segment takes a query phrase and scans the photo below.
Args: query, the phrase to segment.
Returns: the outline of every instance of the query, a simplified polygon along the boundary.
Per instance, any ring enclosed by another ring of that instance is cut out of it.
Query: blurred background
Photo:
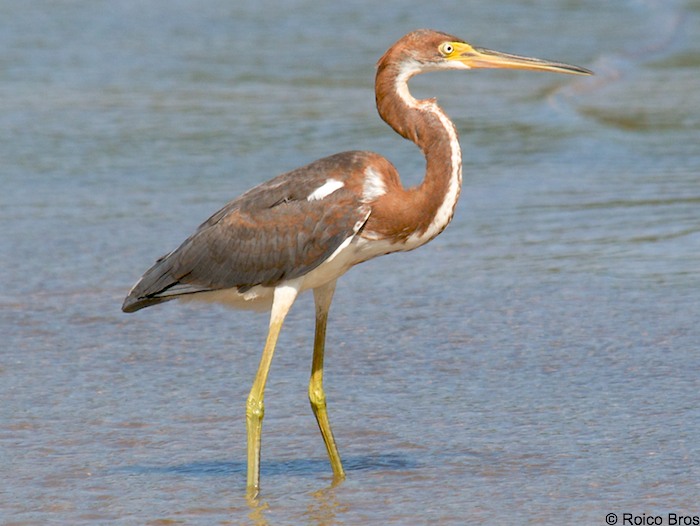
[[[697,514],[700,468],[699,353],[700,137],[700,3],[696,0],[561,0],[329,2],[310,1],[0,1],[0,331],[3,341],[0,357],[0,516],[2,524],[412,524],[601,523],[609,512]],[[458,127],[464,152],[464,189],[453,222],[441,236],[419,251],[381,258],[354,268],[339,282],[329,328],[326,382],[330,416],[349,478],[336,487],[306,396],[313,332],[311,296],[300,298],[287,320],[268,381],[262,459],[262,500],[251,508],[245,496],[245,402],[265,339],[267,316],[211,306],[173,303],[127,316],[119,311],[123,298],[142,273],[230,199],[258,183],[320,157],[348,149],[373,149],[393,161],[408,186],[422,180],[424,165],[418,148],[393,133],[376,115],[373,89],[374,63],[395,40],[419,26],[450,32],[478,46],[578,64],[597,72],[591,79],[510,70],[430,74],[411,82],[416,97],[436,97]]]

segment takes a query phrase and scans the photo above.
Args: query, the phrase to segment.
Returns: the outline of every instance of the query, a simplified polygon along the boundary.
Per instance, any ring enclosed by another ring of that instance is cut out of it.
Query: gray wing
[[[319,200],[309,200],[308,196],[332,177],[337,179],[343,163],[335,156],[280,176],[254,188],[228,204],[212,216],[176,250],[161,258],[146,272],[127,297],[122,307],[125,312],[131,312],[184,295],[235,287],[241,293],[256,285],[274,286],[283,280],[299,277],[314,269],[334,253],[341,244],[360,230],[369,216],[369,208],[359,200],[356,195],[344,187]]]

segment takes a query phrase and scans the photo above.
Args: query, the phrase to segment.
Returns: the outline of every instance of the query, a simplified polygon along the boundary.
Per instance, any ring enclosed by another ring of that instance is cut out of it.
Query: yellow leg
[[[323,388],[323,369],[326,329],[329,310],[335,288],[335,280],[314,290],[314,295],[316,307],[316,324],[311,376],[309,386],[309,397],[311,405],[325,443],[332,469],[336,479],[343,479],[345,475],[342,464],[328,418],[326,407],[326,400]]]
[[[256,376],[247,400],[246,411],[247,435],[247,492],[249,498],[254,498],[258,495],[259,486],[262,421],[264,416],[264,390],[277,341],[285,318],[298,293],[298,286],[282,286],[275,289],[274,298],[271,313],[268,335]]]

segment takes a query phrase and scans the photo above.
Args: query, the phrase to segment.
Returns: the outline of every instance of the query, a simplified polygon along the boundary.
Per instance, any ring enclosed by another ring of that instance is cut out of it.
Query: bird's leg
[[[261,439],[262,423],[264,415],[264,390],[276,344],[285,318],[291,307],[298,293],[298,286],[286,285],[275,288],[271,314],[268,335],[256,376],[247,400],[246,411],[247,435],[247,490],[249,498],[256,498],[259,488]]]
[[[323,367],[327,320],[330,306],[335,288],[335,279],[324,286],[314,289],[314,295],[316,310],[316,323],[311,376],[309,386],[309,397],[311,405],[325,443],[333,472],[336,479],[342,479],[345,475],[342,464],[327,415],[325,394],[323,388]]]

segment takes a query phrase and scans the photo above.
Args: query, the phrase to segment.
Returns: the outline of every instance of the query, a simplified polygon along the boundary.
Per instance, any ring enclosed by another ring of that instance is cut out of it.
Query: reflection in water
[[[323,526],[328,526],[341,523],[337,519],[337,514],[342,513],[348,510],[348,505],[339,501],[336,489],[343,480],[334,480],[328,487],[312,492],[310,496],[314,499],[309,501],[305,517],[308,519],[306,523],[310,525]]]
[[[310,498],[303,516],[303,524],[322,526],[329,526],[342,523],[337,516],[351,510],[351,503],[340,497],[344,479],[334,479],[329,485],[321,489],[312,491],[307,494]],[[344,462],[349,477],[358,472],[363,471],[393,472],[412,471],[421,467],[420,463],[406,455],[391,453],[386,454],[352,457],[346,458]],[[316,475],[329,467],[325,459],[319,462],[308,460],[276,463],[272,460],[265,469],[268,475],[295,472],[298,476],[306,473]],[[249,512],[248,516],[253,526],[265,526],[272,523],[267,518],[273,510],[269,499],[258,493],[247,497]],[[293,468],[303,464],[303,468]]]
[[[317,526],[331,526],[340,523],[337,516],[340,513],[346,512],[349,508],[348,504],[339,501],[338,495],[336,489],[343,481],[339,479],[335,479],[330,485],[322,489],[311,492],[306,511],[303,515],[305,524]],[[254,526],[268,526],[270,523],[266,515],[270,510],[270,505],[268,500],[260,499],[258,495],[248,497],[249,514],[250,524]]]
[[[259,500],[257,496],[250,497],[250,495],[247,499],[250,510],[249,516],[252,525],[257,526],[267,526],[269,523],[264,515],[265,511],[269,509],[269,503]]]

